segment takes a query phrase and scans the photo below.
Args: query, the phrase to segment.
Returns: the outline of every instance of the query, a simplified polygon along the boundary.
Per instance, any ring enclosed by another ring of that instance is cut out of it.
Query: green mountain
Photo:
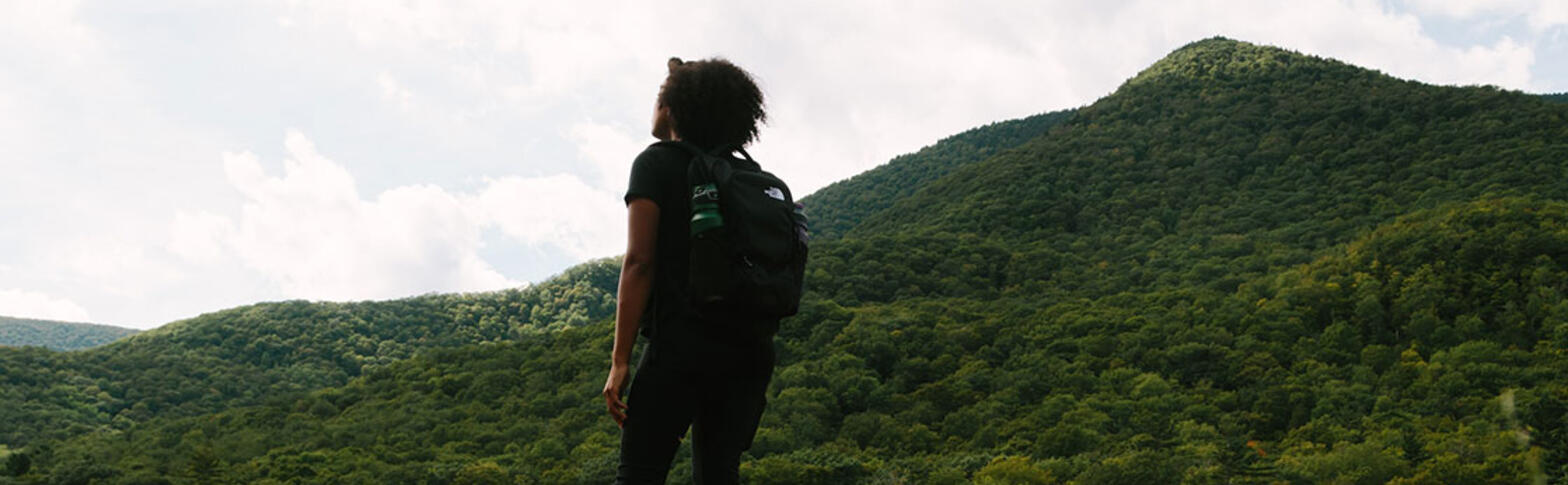
[[[814,217],[838,231],[815,241],[803,313],[783,323],[768,412],[741,472],[752,483],[1539,483],[1568,475],[1568,186],[1568,107],[1518,92],[1422,85],[1328,60],[1221,38],[1188,45],[1028,141],[987,148],[989,156],[898,160],[810,199]],[[22,483],[603,483],[613,468],[617,436],[598,399],[609,345],[608,312],[554,331],[521,332],[478,345],[426,348],[318,388],[240,402],[212,401],[210,414],[158,412],[129,424],[29,445],[7,461]],[[7,362],[3,369],[47,369],[48,362]],[[683,451],[671,481],[690,481]],[[490,306],[474,315],[502,318],[514,311]],[[223,341],[192,340],[190,349],[210,348]],[[859,200],[862,190],[897,195]],[[834,205],[880,203],[870,211]]]
[[[0,407],[0,445],[16,447],[93,432],[125,430],[149,418],[199,415],[341,384],[362,373],[431,349],[501,341],[601,320],[611,315],[619,264],[611,259],[582,264],[547,282],[526,289],[474,294],[436,294],[382,302],[322,303],[295,301],[257,304],[220,311],[169,324],[97,348],[65,353],[36,348],[0,348],[0,402],[23,404]]]
[[[32,346],[64,351],[85,349],[105,344],[137,332],[137,330],[105,325],[7,317],[0,316],[0,347],[15,347]]]
[[[1050,290],[1070,289],[1105,295],[1130,289],[1209,284],[1226,290],[1281,266],[1306,262],[1315,254],[1413,209],[1493,195],[1534,194],[1558,200],[1567,196],[1562,160],[1568,159],[1568,130],[1562,106],[1547,105],[1534,96],[1488,88],[1429,87],[1331,61],[1266,47],[1211,39],[1182,48],[1138,75],[1110,96],[1083,109],[1057,132],[980,163],[967,165],[850,231],[853,236],[973,234],[997,241],[1015,252],[1024,247],[1046,266],[1019,270],[1050,279]]]
[[[1559,93],[1557,94],[1551,94],[1543,95],[1543,99],[1544,98],[1550,101],[1562,103],[1568,102],[1568,93]]]

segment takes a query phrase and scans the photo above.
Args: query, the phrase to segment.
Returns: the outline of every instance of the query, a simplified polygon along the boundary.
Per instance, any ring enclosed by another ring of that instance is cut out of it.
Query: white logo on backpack
[[[784,194],[780,188],[776,187],[770,187],[764,191],[766,195],[770,196],[770,197],[781,201],[785,200]]]

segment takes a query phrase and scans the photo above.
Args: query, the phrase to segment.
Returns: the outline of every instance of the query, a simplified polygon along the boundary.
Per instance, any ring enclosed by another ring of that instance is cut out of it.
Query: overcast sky
[[[1330,57],[1433,84],[1488,84],[1531,92],[1568,92],[1568,3],[1561,0],[1468,1],[885,1],[756,2],[426,1],[129,1],[0,0],[0,314],[149,328],[202,313],[260,301],[385,299],[425,293],[495,290],[539,281],[579,262],[620,253],[624,244],[624,189],[630,161],[646,143],[653,100],[668,57],[725,56],[758,76],[772,111],[753,155],[804,194],[973,126],[1091,103],[1176,47],[1216,34]]]

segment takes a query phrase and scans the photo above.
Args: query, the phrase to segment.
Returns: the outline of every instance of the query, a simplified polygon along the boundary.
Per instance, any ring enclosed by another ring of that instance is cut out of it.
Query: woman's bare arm
[[[630,360],[639,324],[651,293],[656,266],[654,256],[657,240],[657,231],[660,215],[658,205],[648,198],[638,198],[628,203],[628,244],[619,279],[615,326],[610,370],[603,392],[609,413],[619,426],[624,424],[626,406],[621,397],[630,371]]]

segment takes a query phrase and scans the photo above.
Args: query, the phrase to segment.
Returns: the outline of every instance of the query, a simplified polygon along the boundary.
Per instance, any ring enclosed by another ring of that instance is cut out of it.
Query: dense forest
[[[0,316],[0,347],[17,347],[32,346],[58,350],[80,350],[105,344],[137,332],[137,330],[106,325],[6,317]]]
[[[599,321],[611,315],[618,265],[613,259],[586,263],[542,284],[525,289],[473,294],[434,294],[392,301],[337,303],[295,301],[257,304],[220,311],[173,323],[93,349],[64,353],[37,348],[0,349],[0,404],[0,445],[18,448],[35,443],[98,431],[122,431],[147,418],[199,415],[300,392],[340,385],[365,372],[431,349],[510,340]]]
[[[741,470],[749,483],[1541,483],[1568,478],[1568,185],[1568,105],[1494,88],[1430,86],[1276,48],[1212,38],[1183,47],[1088,107],[974,129],[819,192],[805,199],[830,234],[815,241],[802,313],[783,323],[767,415]],[[617,433],[596,397],[607,363],[615,262],[599,260],[530,289],[361,303],[268,303],[210,314],[84,352],[0,349],[0,402],[26,404],[0,409],[0,483],[604,483],[613,472]],[[670,480],[690,482],[684,449]]]

